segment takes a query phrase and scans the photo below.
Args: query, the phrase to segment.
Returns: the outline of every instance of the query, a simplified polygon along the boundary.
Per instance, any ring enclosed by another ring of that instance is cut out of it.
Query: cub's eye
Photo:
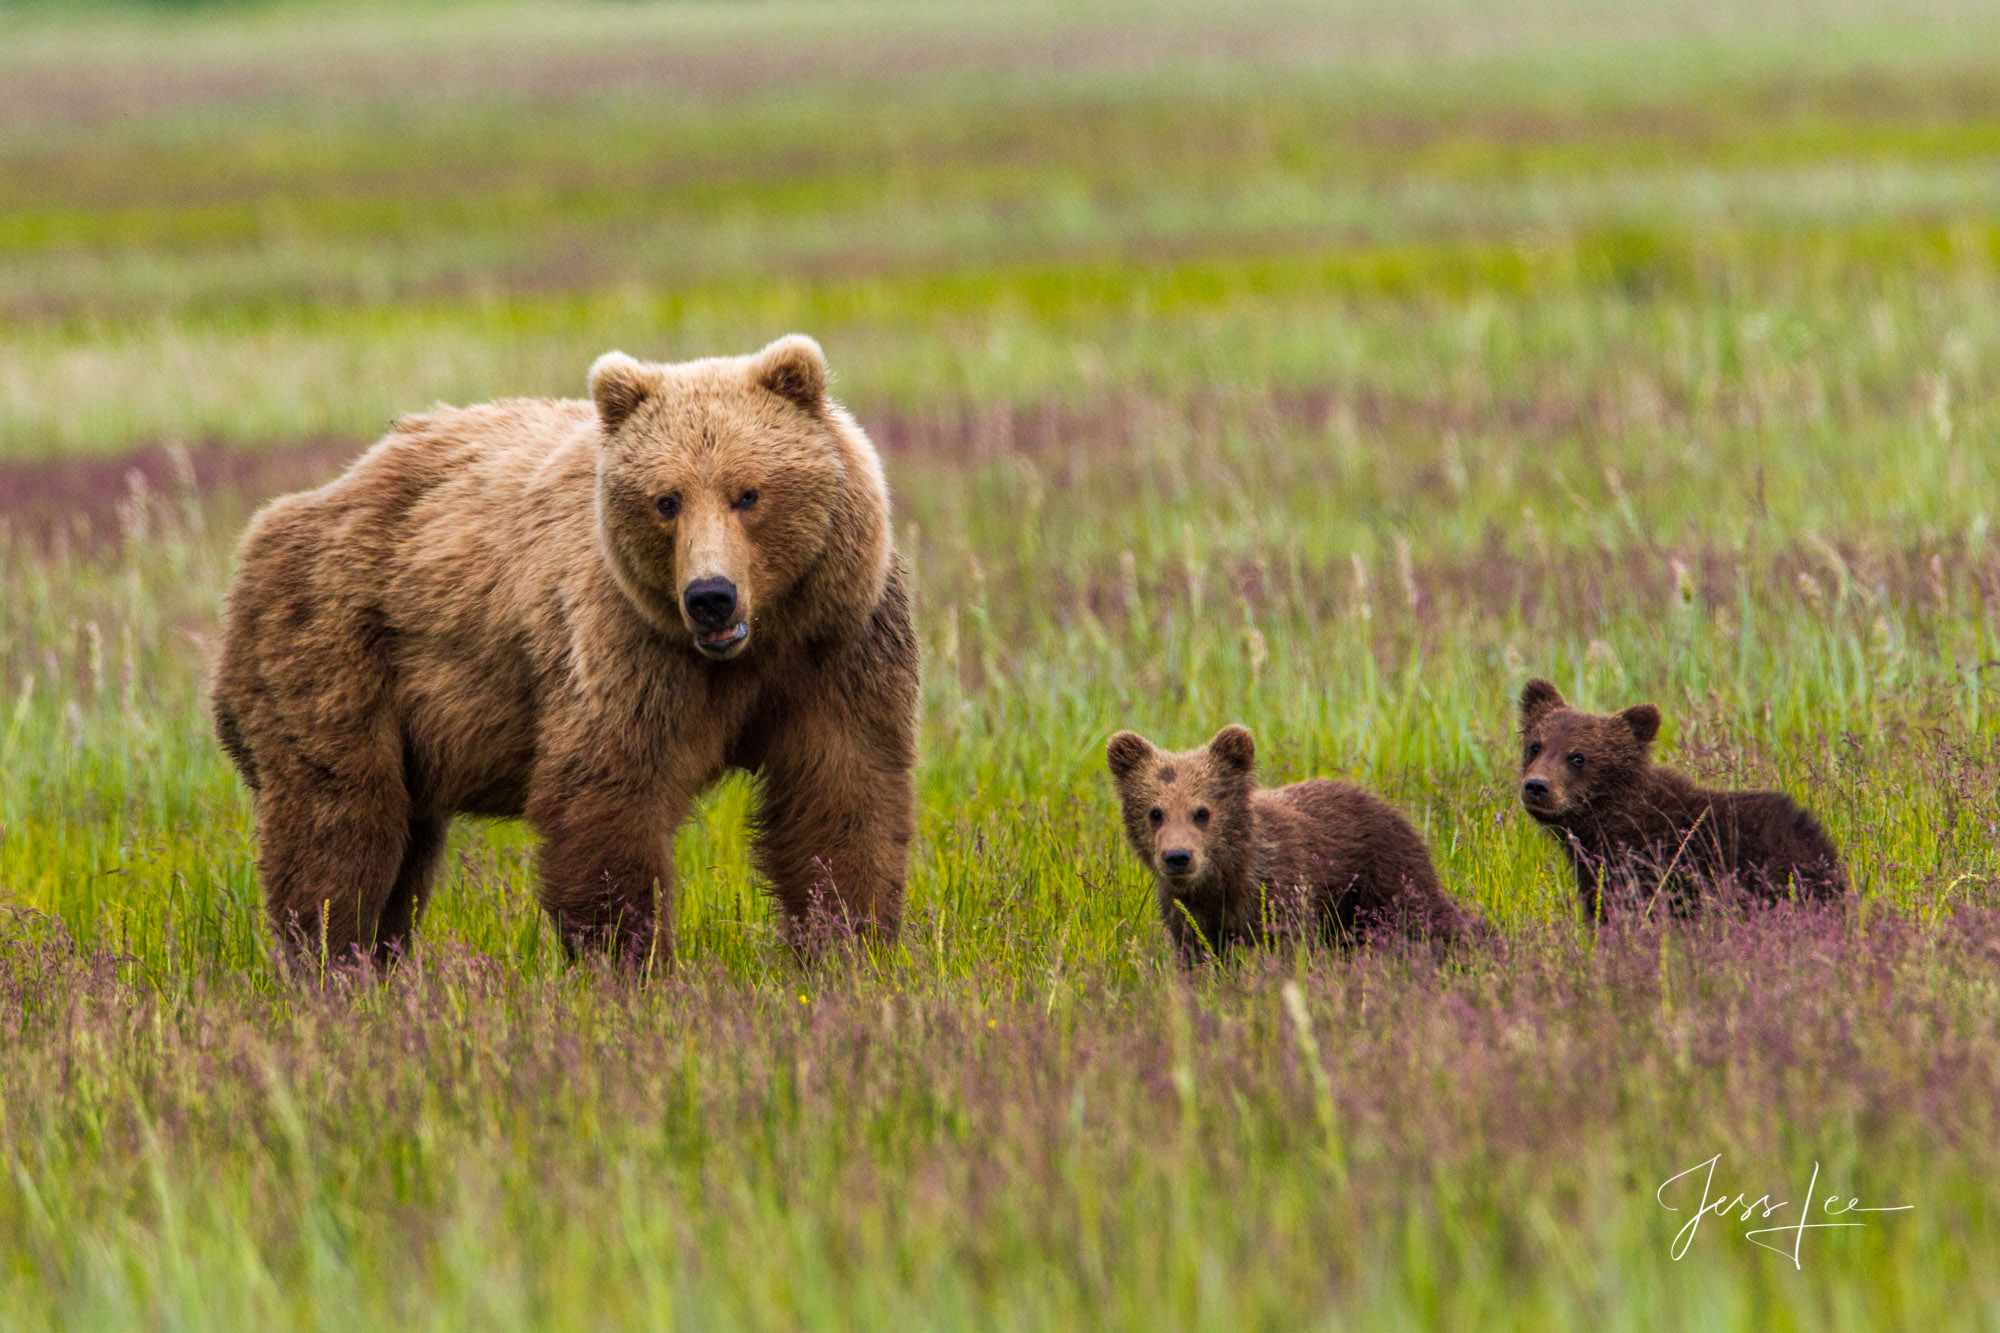
[[[1574,770],[1582,770],[1585,765],[1585,755],[1581,752],[1572,752],[1567,757],[1567,761]]]
[[[662,517],[670,519],[677,517],[681,510],[681,498],[677,495],[667,495],[659,498],[657,502],[657,508]]]
[[[1210,810],[1206,807],[1200,807],[1195,810],[1193,816],[1194,822],[1199,825],[1204,825],[1210,820]]]
[[[1543,748],[1542,743],[1538,741],[1530,744],[1527,749],[1527,757],[1531,760],[1539,756]]]
[[[1154,807],[1149,810],[1148,817],[1150,823],[1155,826],[1160,825],[1163,821],[1164,816],[1161,808]]]
[[[737,497],[732,506],[737,511],[752,509],[757,503],[760,497],[759,491],[755,488],[749,488]]]

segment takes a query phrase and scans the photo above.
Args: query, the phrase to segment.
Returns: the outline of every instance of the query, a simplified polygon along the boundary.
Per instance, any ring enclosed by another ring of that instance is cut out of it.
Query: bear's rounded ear
[[[1252,733],[1243,726],[1233,724],[1220,730],[1209,744],[1209,752],[1235,771],[1248,773],[1253,767],[1255,762],[1255,742]]]
[[[643,364],[619,351],[611,351],[598,358],[591,368],[589,376],[590,393],[606,431],[614,431],[627,420],[654,389],[654,379]]]
[[[816,408],[822,403],[827,387],[828,372],[822,350],[816,341],[804,335],[792,334],[774,341],[754,356],[751,367],[752,380],[765,388],[804,407]]]
[[[1549,711],[1566,706],[1566,701],[1554,685],[1544,678],[1532,678],[1524,685],[1519,701],[1520,718],[1524,729],[1531,727]]]
[[[1107,743],[1106,755],[1109,768],[1114,777],[1122,780],[1138,769],[1154,752],[1154,748],[1146,739],[1131,731],[1120,731],[1112,736]]]
[[[1657,707],[1650,704],[1641,704],[1623,710],[1618,716],[1626,723],[1641,746],[1650,745],[1656,737],[1661,723],[1661,714]]]

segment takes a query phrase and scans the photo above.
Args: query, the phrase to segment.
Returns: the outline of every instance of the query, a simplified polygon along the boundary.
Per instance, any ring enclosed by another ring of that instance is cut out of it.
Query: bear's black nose
[[[1524,780],[1522,791],[1525,800],[1539,802],[1548,796],[1550,788],[1548,781],[1544,778],[1537,777]]]
[[[1162,853],[1161,858],[1162,865],[1168,872],[1176,874],[1184,873],[1191,867],[1193,860],[1193,853],[1186,849],[1172,849]]]
[[[734,618],[737,606],[736,589],[730,580],[720,577],[709,577],[696,580],[688,584],[684,591],[684,603],[689,619],[704,629],[715,630],[726,628]]]

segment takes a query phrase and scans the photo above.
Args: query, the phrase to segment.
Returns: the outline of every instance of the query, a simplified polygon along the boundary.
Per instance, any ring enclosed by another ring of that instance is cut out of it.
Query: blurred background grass
[[[43,5],[0,4],[0,882],[18,940],[56,935],[121,956],[115,983],[239,1037],[320,1018],[270,987],[242,791],[208,736],[200,701],[232,539],[255,501],[331,474],[403,410],[521,394],[572,394],[608,346],[660,360],[747,350],[794,328],[825,343],[841,394],[883,447],[917,584],[927,690],[910,942],[875,975],[802,981],[744,864],[745,786],[728,783],[682,837],[681,954],[709,989],[621,1019],[643,1025],[741,1005],[746,1061],[791,1059],[764,1006],[832,986],[861,1039],[906,995],[976,1032],[975,1012],[1041,1013],[1071,1056],[1097,1016],[1137,1078],[1181,1000],[1102,782],[1101,742],[1120,725],[1189,745],[1231,719],[1254,727],[1272,779],[1333,772],[1373,782],[1420,820],[1449,883],[1560,972],[1577,930],[1556,853],[1512,808],[1512,694],[1536,672],[1595,707],[1661,702],[1667,754],[1710,780],[1781,785],[1817,807],[1851,856],[1864,909],[1927,925],[1991,905],[2000,808],[1994,708],[2000,280],[2000,11],[1986,4],[1226,3],[1029,4]],[[1383,1261],[1417,1273],[1442,1246],[1463,1284],[1396,1309],[1517,1322],[1891,1323],[1994,1312],[1991,1277],[1952,1306],[1934,1279],[1994,1257],[1989,1159],[1858,1092],[1853,1153],[1959,1204],[1958,1222],[1786,1290],[1733,1250],[1687,1279],[1665,1265],[1638,1185],[1600,1255],[1644,1279],[1591,1283],[1557,1236],[1418,1210]],[[279,1317],[262,1287],[217,1276],[235,1237],[266,1258],[288,1245],[218,1204],[199,1243],[177,1252],[157,1211],[122,1212],[134,1161],[6,1134],[17,1192],[0,1195],[0,1238],[66,1190],[77,1237],[36,1244],[62,1281],[9,1288],[49,1318],[202,1322],[173,1281],[228,1289],[232,1321]],[[533,906],[522,831],[464,822],[426,934],[523,980],[452,1009],[451,1040],[482,1051],[495,1023],[565,1022],[594,992],[562,970]],[[1742,1068],[1721,1057],[1692,1074],[1670,993],[1628,1005],[1598,997],[1653,1064],[1527,1054],[1511,1021],[1460,1035],[1531,1082],[1582,1069],[1654,1110],[1591,1128],[1593,1191],[1668,1126],[1697,1146],[1705,1092],[1741,1111]],[[1886,1048],[1958,1060],[1948,1096],[1992,1096],[1991,967],[1935,938],[1934,1020],[1970,1044],[1956,1056],[1889,997],[1858,1016],[1863,1052],[1802,1066],[1821,1083],[1888,1077]],[[1122,1291],[1127,1317],[1267,1321],[1294,1296],[1333,1319],[1373,1286],[1291,1254],[1272,1290],[1189,1226],[1154,1256],[1222,1284]],[[160,1046],[39,1027],[18,997],[13,1104],[89,1119],[75,1086],[46,1083],[42,1053],[128,1052],[105,1086],[124,1126],[192,1112]],[[1022,1294],[1070,1245],[1055,1231],[976,1272],[936,1257],[971,1322],[1058,1318]],[[1348,1003],[1367,975],[1318,959],[1296,975],[1345,1022],[1342,1097],[1395,1082]],[[438,1232],[413,1222],[439,1303],[404,1305],[359,1276],[286,1286],[450,1326],[477,1306],[438,1274]],[[332,1124],[318,1206],[345,1216],[404,1188],[370,1174],[368,1135]],[[467,1095],[442,1158],[506,1207],[526,1207],[537,1181],[482,1176],[482,1121],[505,1081]],[[1313,1174],[1271,1194],[1217,1181],[1251,1243],[1315,1221]],[[887,1249],[824,1289],[859,1300],[923,1248],[877,1201],[853,1214]],[[1490,960],[1405,1002],[1491,1016],[1510,964]],[[1509,1181],[1532,1165],[1479,1127],[1502,1113],[1469,1090],[1457,1149]],[[1750,965],[1710,962],[1680,1002],[1727,1028]],[[1264,1025],[1230,1079],[1298,1072],[1283,1026]],[[178,1171],[262,1179],[200,1137],[167,1138]],[[1639,1095],[1660,1076],[1693,1079],[1674,1117]],[[815,1232],[784,1251],[798,1265],[855,1254]],[[329,1232],[327,1263],[402,1262]],[[896,1194],[912,1168],[883,1156],[861,1188]],[[1203,1003],[1274,1006],[1268,976]],[[703,1234],[757,1248],[711,1197]],[[1810,1164],[1812,1132],[1748,1141]],[[787,1151],[844,1155],[802,1119]],[[1025,1095],[1021,1115],[1061,1114],[1055,1085]],[[482,1222],[457,1262],[497,1261]],[[1092,1202],[1143,1229],[1138,1201]],[[673,1265],[650,1231],[633,1259]],[[1477,1273],[1521,1253],[1518,1280]]]

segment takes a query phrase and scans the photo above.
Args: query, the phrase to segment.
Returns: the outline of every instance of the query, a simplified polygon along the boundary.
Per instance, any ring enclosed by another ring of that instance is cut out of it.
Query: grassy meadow
[[[2000,1328],[2000,10],[1973,3],[1360,3],[261,5],[0,5],[0,1328]],[[305,992],[279,979],[258,906],[246,794],[209,734],[203,696],[235,534],[263,498],[331,476],[402,410],[521,394],[574,394],[606,348],[662,360],[750,350],[787,330],[813,333],[886,460],[926,658],[919,826],[904,939],[873,956],[798,963],[746,864],[747,784],[726,782],[680,837],[677,967],[649,984],[565,964],[534,903],[525,831],[462,819],[416,957],[385,980]],[[1181,977],[1114,819],[1102,743],[1121,726],[1185,747],[1234,720],[1254,728],[1267,781],[1326,773],[1371,783],[1417,819],[1448,885],[1506,939],[1445,969],[1418,955],[1283,953]],[[1847,854],[1858,892],[1844,912],[1582,925],[1556,848],[1515,807],[1512,697],[1536,673],[1594,709],[1660,703],[1663,755],[1709,782],[1781,786],[1814,807]],[[1712,1215],[1676,1246],[1703,1193],[1668,1178],[1717,1156],[1712,1193],[1787,1202],[1767,1222]],[[1798,1220],[1816,1186],[1882,1208],[1859,1227],[1744,1237]]]

